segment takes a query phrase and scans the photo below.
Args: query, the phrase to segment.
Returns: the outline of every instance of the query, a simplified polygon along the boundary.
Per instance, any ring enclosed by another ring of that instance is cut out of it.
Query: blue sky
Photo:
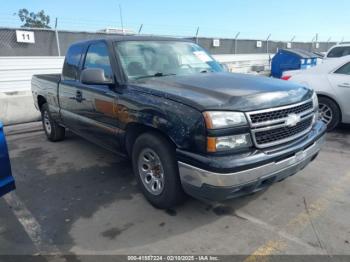
[[[343,39],[350,40],[350,21],[349,17],[350,1],[346,0],[233,0],[174,0],[170,1],[162,0],[118,0],[112,1],[62,0],[58,1],[38,0],[18,0],[16,1],[3,1],[0,10],[0,26],[20,26],[20,20],[12,14],[16,12],[21,8],[26,8],[31,11],[38,11],[42,9],[50,16],[53,24],[55,16],[59,18],[58,29],[95,31],[106,27],[120,27],[119,4],[122,6],[124,27],[138,31],[139,26],[143,24],[143,33],[154,34],[190,36],[195,34],[196,29],[199,25],[199,36],[222,37],[233,38],[236,33],[241,31],[240,38],[254,38],[265,39],[270,32],[272,40],[289,40],[295,35],[295,41],[310,41],[318,32],[320,41],[326,41],[330,36],[334,42]]]

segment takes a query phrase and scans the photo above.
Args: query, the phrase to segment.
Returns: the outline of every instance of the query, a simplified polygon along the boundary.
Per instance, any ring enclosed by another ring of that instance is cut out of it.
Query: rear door
[[[78,88],[77,90],[77,85],[79,85],[80,70],[83,54],[85,50],[85,45],[81,44],[75,44],[70,47],[66,55],[61,80],[59,84],[58,93],[60,109],[60,114],[65,125],[71,129],[75,131],[79,125],[78,117],[76,112],[80,110],[80,104],[76,103]]]
[[[15,183],[11,173],[11,169],[7,146],[4,133],[3,130],[3,126],[1,122],[0,124],[0,197],[9,192],[15,189]]]
[[[328,76],[330,82],[334,90],[335,90],[336,96],[342,110],[343,118],[344,119],[350,119],[350,102],[349,104],[350,98],[350,62],[348,62],[332,73]]]

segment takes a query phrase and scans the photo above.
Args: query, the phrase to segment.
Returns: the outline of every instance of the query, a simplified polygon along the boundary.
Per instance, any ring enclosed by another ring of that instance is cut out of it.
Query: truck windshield
[[[159,77],[171,75],[185,75],[197,73],[218,72],[223,71],[222,66],[206,53],[204,49],[194,43],[177,41],[121,41],[115,43],[115,49],[120,58],[124,70],[129,79],[138,79],[150,77]]]

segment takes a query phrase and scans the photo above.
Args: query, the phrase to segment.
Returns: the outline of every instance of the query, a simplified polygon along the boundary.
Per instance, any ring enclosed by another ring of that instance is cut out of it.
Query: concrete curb
[[[0,93],[0,121],[5,125],[10,125],[31,122],[40,120],[40,114],[38,110],[36,110],[31,92],[29,90],[24,92],[18,92]]]
[[[4,131],[6,136],[16,135],[20,134],[31,133],[36,132],[43,131],[42,122],[30,122],[32,123],[28,123],[12,125],[4,126]]]

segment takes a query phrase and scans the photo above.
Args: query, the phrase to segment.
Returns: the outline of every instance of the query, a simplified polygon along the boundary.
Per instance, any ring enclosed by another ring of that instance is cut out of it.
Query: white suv
[[[341,57],[345,56],[350,55],[350,43],[345,43],[343,44],[339,44],[334,46],[330,48],[324,58],[325,59],[332,59]]]

